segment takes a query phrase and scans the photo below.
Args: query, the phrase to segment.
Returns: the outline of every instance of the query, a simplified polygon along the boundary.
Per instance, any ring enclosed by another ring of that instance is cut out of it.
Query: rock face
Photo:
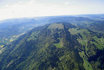
[[[15,41],[7,47],[6,47],[4,51],[0,56],[0,70],[100,70],[104,69],[104,62],[103,64],[104,58],[104,45],[104,35],[99,33],[94,32],[86,29],[83,29],[76,27],[69,23],[52,23],[54,24],[49,24],[44,26],[38,27],[25,34],[20,37]]]

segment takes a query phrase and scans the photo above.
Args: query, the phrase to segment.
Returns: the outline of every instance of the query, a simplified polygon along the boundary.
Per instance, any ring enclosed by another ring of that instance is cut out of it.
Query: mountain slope
[[[30,30],[35,27],[40,26],[38,25],[43,25],[39,23],[37,24],[36,18],[22,18],[20,19],[10,19],[2,21],[0,21],[0,47],[2,45],[6,45],[13,41],[20,36],[26,32]]]
[[[49,24],[44,26],[38,27],[23,35],[17,40],[15,41],[6,48],[5,47],[5,51],[0,55],[0,70],[99,70],[97,69],[101,70],[104,69],[104,63],[102,63],[104,58],[104,54],[103,56],[104,50],[104,36],[103,34],[94,32],[87,29],[83,29],[76,27],[71,24],[67,23],[52,23],[54,24]]]

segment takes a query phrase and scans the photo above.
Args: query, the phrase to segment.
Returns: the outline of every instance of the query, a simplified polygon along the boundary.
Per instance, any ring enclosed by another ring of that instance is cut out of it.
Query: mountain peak
[[[60,23],[52,23],[54,24],[50,24],[48,27],[48,29],[64,29],[64,25],[62,23],[58,24]]]
[[[75,26],[69,23],[61,22],[56,22],[58,23],[53,23],[48,26],[48,29],[60,29],[69,28],[67,29],[71,28],[75,27]]]

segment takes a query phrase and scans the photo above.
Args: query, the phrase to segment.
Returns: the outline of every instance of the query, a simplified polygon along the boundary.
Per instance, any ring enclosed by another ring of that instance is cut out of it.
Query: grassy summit
[[[60,23],[56,23],[49,25],[48,29],[64,29],[64,25]]]

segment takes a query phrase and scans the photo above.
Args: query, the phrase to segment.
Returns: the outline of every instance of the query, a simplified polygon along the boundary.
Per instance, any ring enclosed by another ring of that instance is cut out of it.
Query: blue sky
[[[103,14],[104,12],[104,0],[0,0],[0,20],[8,19],[13,18],[31,17],[44,16],[53,16],[57,15],[55,16],[60,15],[69,15],[84,14]]]

